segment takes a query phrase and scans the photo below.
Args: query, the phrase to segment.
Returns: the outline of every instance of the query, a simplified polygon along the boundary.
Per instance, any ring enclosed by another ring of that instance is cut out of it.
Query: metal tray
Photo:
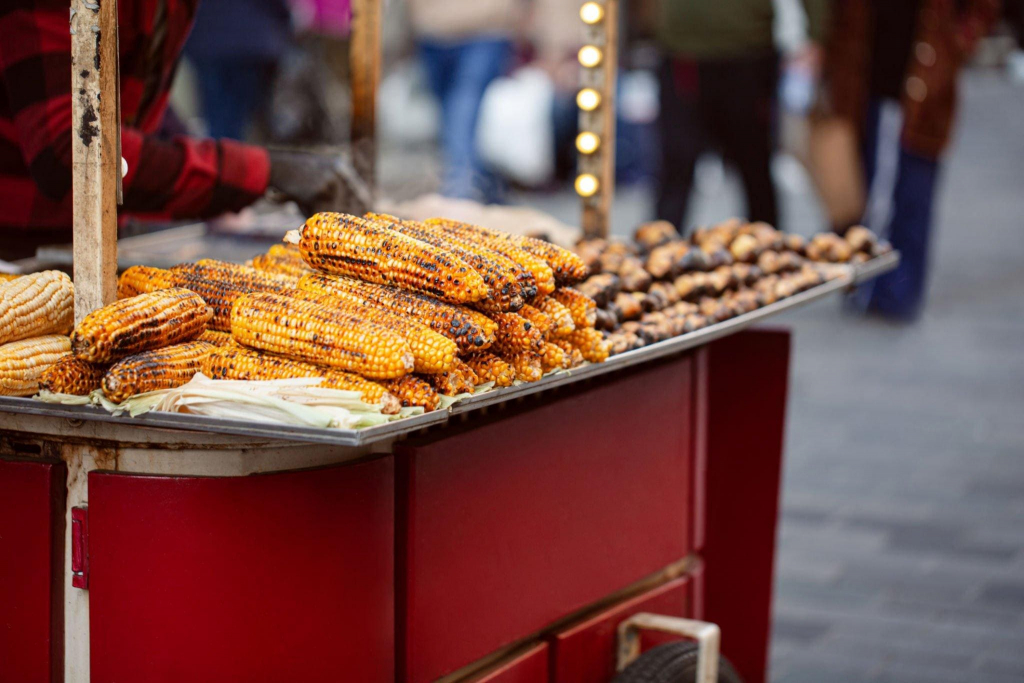
[[[851,267],[847,275],[756,310],[699,330],[612,357],[608,361],[552,374],[536,382],[486,392],[463,399],[446,410],[440,410],[365,429],[329,429],[289,426],[284,424],[221,419],[189,414],[152,412],[136,417],[114,416],[99,407],[54,405],[26,398],[0,397],[0,427],[5,413],[37,415],[63,419],[98,421],[123,424],[127,429],[137,426],[165,428],[282,440],[292,442],[320,443],[357,447],[402,437],[425,428],[445,423],[451,417],[617,371],[694,348],[746,328],[751,325],[834,293],[869,278],[895,268],[899,260],[899,253],[892,253],[856,268]]]

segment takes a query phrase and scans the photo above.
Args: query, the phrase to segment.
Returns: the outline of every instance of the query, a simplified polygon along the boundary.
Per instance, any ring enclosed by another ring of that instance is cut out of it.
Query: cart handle
[[[698,641],[697,674],[696,683],[717,683],[721,632],[718,625],[708,622],[647,613],[636,613],[618,625],[618,644],[617,671],[621,671],[640,656],[640,630],[652,630],[680,636]]]

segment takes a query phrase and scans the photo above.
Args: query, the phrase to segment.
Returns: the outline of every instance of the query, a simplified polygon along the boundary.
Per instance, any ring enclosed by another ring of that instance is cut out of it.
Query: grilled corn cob
[[[90,394],[94,390],[100,388],[103,377],[108,367],[104,365],[91,363],[80,360],[69,353],[61,358],[43,372],[39,380],[39,388],[55,393],[84,396]]]
[[[237,347],[229,332],[225,332],[208,329],[196,338],[197,341],[207,342],[219,347],[233,346]]]
[[[340,213],[319,213],[310,218],[301,231],[299,246],[305,261],[314,268],[379,284],[388,284],[430,295],[451,303],[475,302],[487,296],[489,290],[481,275],[463,260],[444,250],[408,237],[388,228],[386,224]]]
[[[102,380],[103,393],[111,402],[120,403],[132,396],[152,391],[175,388],[189,382],[195,374],[202,370],[205,357],[216,348],[210,343],[198,341],[190,341],[140,353],[123,359],[112,365],[107,371]]]
[[[361,392],[363,402],[380,406],[384,414],[396,414],[401,406],[399,400],[381,385],[351,373],[255,351],[239,346],[232,348],[217,348],[210,352],[204,360],[202,372],[213,379],[254,380],[269,380],[311,377],[324,378],[319,386],[329,388]]]
[[[516,353],[505,357],[505,360],[511,364],[515,370],[516,375],[516,379],[526,382],[535,382],[542,378],[544,373],[541,358],[536,352],[524,352],[522,353]]]
[[[267,253],[252,258],[252,267],[262,272],[285,275],[290,277],[299,278],[313,270],[302,259],[300,250],[294,245],[272,245]]]
[[[457,343],[460,352],[489,348],[494,341],[497,324],[481,313],[462,307],[442,302],[424,295],[383,285],[376,285],[344,277],[320,273],[312,273],[299,280],[299,290],[335,296],[366,305],[375,305],[398,315],[414,319]]]
[[[554,292],[551,297],[569,309],[576,329],[594,327],[596,320],[596,304],[591,298],[570,287],[563,287]]]
[[[582,355],[584,359],[592,363],[598,363],[606,361],[610,351],[608,343],[604,339],[602,333],[592,328],[585,328],[576,330],[567,337],[574,347],[578,349]]]
[[[488,248],[505,256],[529,273],[529,276],[522,279],[525,284],[531,282],[537,291],[536,295],[543,296],[549,294],[555,287],[554,273],[546,261],[526,251],[507,240],[490,231],[485,231],[477,226],[441,218],[432,218],[424,222],[430,225],[437,226],[454,238]]]
[[[46,335],[15,341],[0,345],[0,396],[31,396],[38,392],[39,380],[45,371],[70,351],[70,341],[66,335]]]
[[[122,273],[118,280],[117,289],[117,298],[122,299],[162,289],[166,289],[176,286],[174,276],[171,271],[159,268],[144,266],[131,266]]]
[[[471,354],[464,358],[465,362],[474,372],[481,383],[494,382],[496,387],[504,387],[511,386],[515,378],[515,370],[510,364],[490,352],[484,351]]]
[[[422,407],[427,412],[435,410],[440,404],[440,396],[430,383],[419,377],[410,375],[398,379],[386,380],[380,382],[389,392],[398,397],[403,406]]]
[[[325,297],[316,300],[267,292],[242,295],[235,301],[231,318],[231,329],[234,339],[245,346],[356,373],[371,379],[398,378],[410,372],[414,365],[414,358],[407,341],[393,331],[375,323],[368,317],[337,310],[331,305],[332,299]]]
[[[210,329],[229,332],[231,307],[234,301],[243,294],[262,291],[282,293],[294,290],[295,281],[291,281],[244,266],[219,261],[205,260],[195,263],[190,263],[174,266],[171,270],[176,286],[191,290],[200,295],[215,312],[209,324]]]
[[[519,314],[530,322],[538,331],[542,337],[546,338],[554,330],[554,323],[551,318],[532,305],[524,305]]]
[[[518,279],[521,269],[513,263],[493,251],[475,248],[452,238],[437,228],[419,222],[403,220],[384,214],[368,213],[367,218],[386,224],[389,228],[406,236],[448,251],[467,263],[482,276],[489,290],[488,296],[475,303],[477,309],[487,312],[499,312],[518,311],[525,302]]]
[[[544,340],[538,329],[524,317],[515,313],[498,313],[491,316],[498,325],[498,329],[495,336],[494,348],[502,355],[539,350]]]
[[[570,367],[570,356],[559,346],[550,342],[546,342],[542,347],[540,354],[543,373],[546,373],[556,369],[564,369]]]
[[[454,396],[464,393],[472,393],[478,381],[477,375],[466,363],[460,360],[450,371],[424,376],[441,395]]]
[[[73,325],[74,307],[74,286],[66,273],[51,270],[24,276],[0,284],[0,344],[52,334],[67,334]]]
[[[146,293],[121,300],[90,313],[76,327],[71,337],[72,349],[76,357],[93,363],[108,363],[148,350],[192,340],[202,334],[214,313],[198,294],[180,287]]]
[[[454,342],[415,320],[394,314],[377,306],[357,303],[348,298],[314,292],[300,291],[294,296],[319,303],[327,303],[335,310],[355,316],[364,317],[384,327],[405,338],[413,355],[414,361],[414,372],[429,374],[447,371],[456,362],[458,347]]]
[[[572,314],[568,308],[556,300],[550,297],[546,297],[539,302],[535,304],[536,308],[546,315],[552,321],[553,327],[549,335],[555,337],[563,337],[572,332],[575,328]]]

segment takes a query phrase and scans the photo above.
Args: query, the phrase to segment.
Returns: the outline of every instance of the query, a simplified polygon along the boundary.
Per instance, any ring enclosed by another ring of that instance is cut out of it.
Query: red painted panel
[[[620,623],[633,614],[644,612],[681,617],[689,616],[689,579],[684,577],[672,581],[612,607],[552,637],[553,655],[553,683],[606,683],[611,680],[615,673],[617,645],[617,628]],[[641,633],[641,645],[643,650],[678,638],[665,634],[646,631]]]
[[[174,478],[95,473],[90,474],[91,634],[93,683],[132,683],[325,681],[378,682],[393,679],[393,459],[385,458],[354,465],[236,478]]]
[[[63,553],[66,468],[62,463],[21,462],[0,460],[0,683],[57,683],[63,678]]]
[[[704,618],[721,626],[723,654],[730,659],[747,683],[764,683],[770,633],[771,595],[786,404],[790,337],[787,331],[754,330],[719,340],[708,347],[708,409],[707,536],[703,554],[705,561]]]
[[[594,384],[517,412],[501,413],[486,423],[476,419],[461,431],[446,430],[439,438],[399,447],[398,531],[400,680],[422,683],[453,671],[685,556],[690,548],[690,358],[683,357]]]
[[[549,683],[549,646],[544,642],[531,648],[526,652],[492,668],[478,677],[472,678],[473,683]]]

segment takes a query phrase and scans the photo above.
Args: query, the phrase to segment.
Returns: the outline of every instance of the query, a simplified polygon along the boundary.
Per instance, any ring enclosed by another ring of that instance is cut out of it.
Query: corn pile
[[[744,223],[735,219],[707,228],[698,228],[688,240],[681,238],[669,223],[659,222],[642,225],[635,231],[633,243],[596,239],[578,242],[576,251],[593,273],[576,287],[596,303],[595,324],[616,354],[690,332],[752,311],[815,286],[842,273],[832,264],[845,263],[860,264],[892,249],[864,227],[853,227],[843,236],[821,233],[808,242],[798,235],[785,234],[764,223]]]
[[[67,336],[73,325],[74,291],[73,284],[67,275],[58,271],[46,271],[0,281],[0,396],[31,396],[37,393],[41,378],[48,369],[70,351],[71,342]]]

